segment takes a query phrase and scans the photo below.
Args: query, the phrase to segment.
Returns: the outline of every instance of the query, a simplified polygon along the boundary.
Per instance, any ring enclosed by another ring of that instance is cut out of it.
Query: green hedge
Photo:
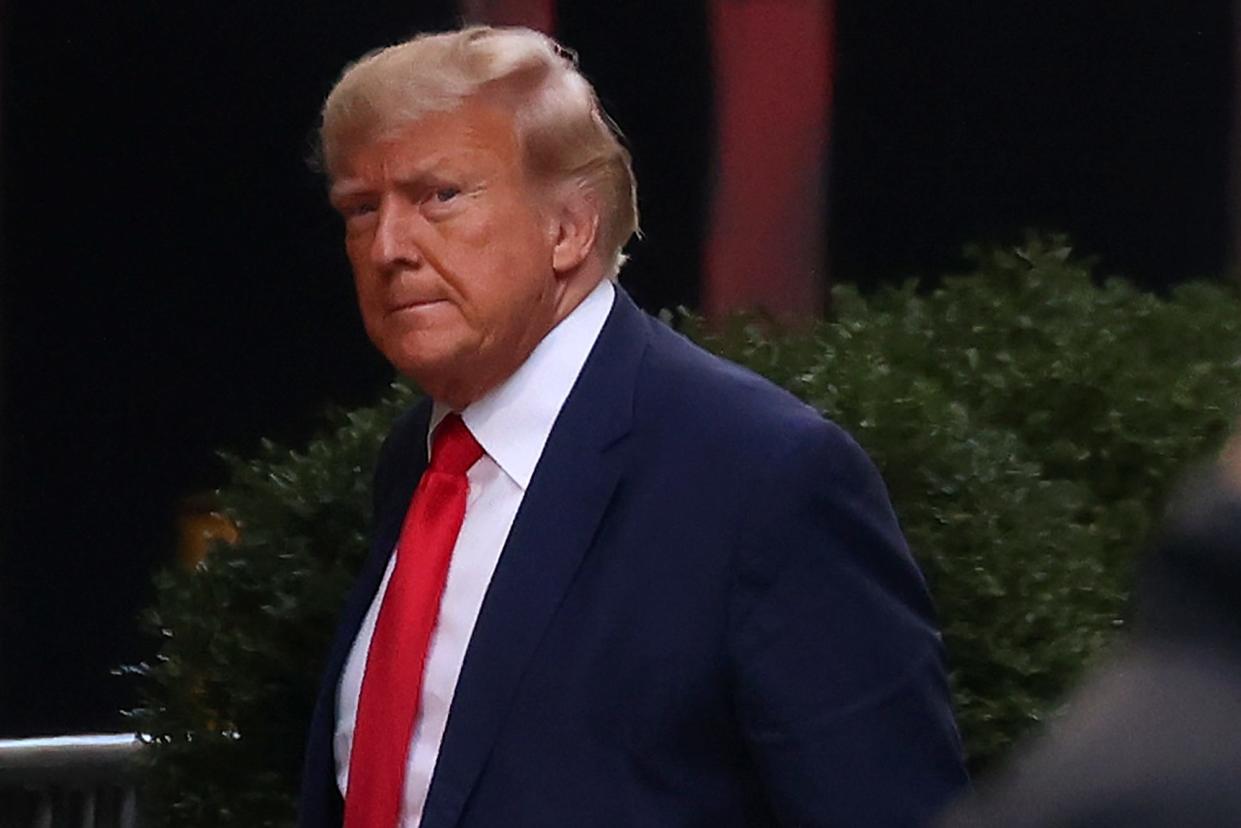
[[[907,536],[932,584],[948,648],[958,715],[973,767],[985,767],[1050,711],[1090,660],[1121,626],[1131,562],[1173,477],[1189,462],[1217,448],[1231,425],[1241,387],[1241,302],[1229,286],[1199,282],[1158,298],[1114,279],[1101,283],[1060,237],[1034,238],[1016,249],[973,250],[971,272],[946,278],[931,292],[910,284],[864,296],[846,287],[834,291],[834,318],[803,331],[778,331],[756,319],[740,319],[712,334],[688,318],[684,327],[706,346],[781,383],[853,432],[882,469]],[[155,815],[174,825],[287,825],[320,659],[342,594],[365,549],[369,471],[387,423],[413,396],[398,385],[378,407],[335,416],[331,433],[297,453],[267,444],[256,460],[229,459],[233,477],[220,498],[243,531],[239,545],[219,548],[193,573],[170,571],[158,577],[158,602],[146,621],[164,639],[158,660],[129,669],[142,675],[143,705],[131,713],[136,729],[149,735],[148,776]]]

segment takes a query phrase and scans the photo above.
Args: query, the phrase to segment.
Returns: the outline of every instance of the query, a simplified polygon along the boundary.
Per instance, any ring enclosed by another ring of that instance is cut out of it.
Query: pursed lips
[[[448,300],[442,299],[412,299],[389,303],[385,313],[392,314],[404,311],[415,310],[426,308],[439,304],[445,303]]]

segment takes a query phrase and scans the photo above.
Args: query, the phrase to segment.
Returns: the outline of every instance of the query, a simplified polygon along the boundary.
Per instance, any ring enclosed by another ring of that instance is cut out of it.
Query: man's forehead
[[[426,113],[414,119],[359,135],[344,148],[339,159],[331,190],[334,195],[357,186],[361,181],[378,175],[387,178],[415,178],[450,166],[479,163],[489,159],[499,163],[518,164],[520,155],[514,116],[510,113],[491,105],[467,103],[453,109]]]

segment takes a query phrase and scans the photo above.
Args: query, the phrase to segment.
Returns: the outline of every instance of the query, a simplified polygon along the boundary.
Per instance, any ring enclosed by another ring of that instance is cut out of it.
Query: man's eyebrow
[[[399,186],[417,185],[430,181],[438,181],[451,174],[453,157],[450,153],[443,153],[406,170],[400,171],[392,177],[392,181]],[[329,191],[329,200],[333,202],[371,191],[371,187],[362,180],[354,178],[345,178],[333,184]]]
[[[361,181],[356,179],[346,179],[333,183],[329,191],[329,200],[334,203],[339,200],[351,197],[369,191],[367,185]]]

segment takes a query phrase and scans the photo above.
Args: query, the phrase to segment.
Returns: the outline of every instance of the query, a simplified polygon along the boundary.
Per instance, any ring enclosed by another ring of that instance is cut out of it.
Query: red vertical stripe
[[[761,308],[785,320],[819,313],[825,292],[826,208],[825,178],[832,83],[834,12],[833,0],[712,0],[711,17],[716,92],[717,170],[705,256],[704,309],[712,316],[740,308]]]

